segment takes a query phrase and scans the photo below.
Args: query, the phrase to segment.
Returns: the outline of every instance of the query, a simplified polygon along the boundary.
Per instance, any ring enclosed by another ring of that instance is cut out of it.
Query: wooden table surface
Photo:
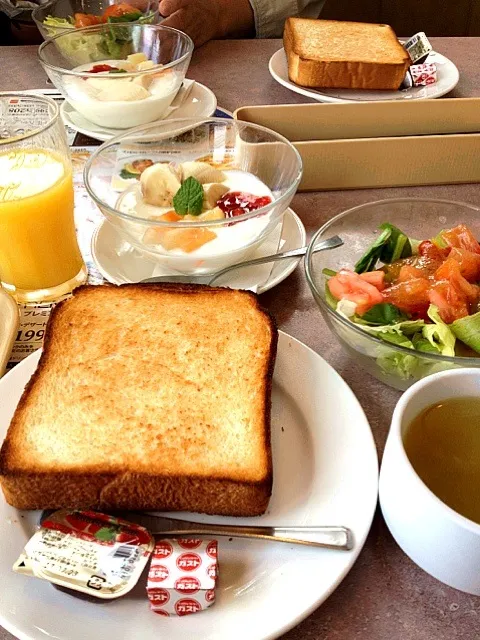
[[[400,549],[392,539],[380,514],[377,512],[368,540],[354,567],[333,595],[306,620],[283,636],[284,640],[471,640],[480,638],[480,599],[448,588],[419,569]],[[326,326],[311,296],[301,266],[288,279],[262,297],[262,303],[273,312],[281,329],[301,340],[320,354],[340,373],[356,394],[370,421],[380,457],[382,453],[393,409],[400,394],[365,374],[341,349]],[[212,88],[217,96],[219,105],[232,111],[242,105],[310,102],[277,84],[268,73],[268,59],[282,44],[277,40],[213,41],[194,53],[188,76]],[[295,196],[292,206],[302,219],[310,236],[324,222],[347,208],[373,200],[406,196],[443,198],[480,204],[480,185],[467,185],[359,190],[301,194]],[[461,97],[480,96],[480,38],[433,38],[435,49],[453,60],[460,70],[460,82],[450,96]],[[0,47],[0,90],[23,90],[46,87],[44,74],[36,59],[36,47]],[[0,640],[11,640],[12,636],[0,628]]]

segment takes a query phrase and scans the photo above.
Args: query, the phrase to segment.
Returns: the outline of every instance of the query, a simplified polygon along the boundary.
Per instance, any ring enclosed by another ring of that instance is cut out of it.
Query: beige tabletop
[[[354,567],[333,595],[305,621],[284,636],[284,640],[472,640],[480,638],[480,599],[446,587],[416,567],[394,542],[378,512],[366,544]],[[369,419],[380,456],[382,452],[394,406],[400,394],[368,376],[345,355],[326,326],[309,292],[301,266],[287,280],[261,297],[262,303],[273,312],[281,329],[301,340],[322,355],[342,376],[355,392]],[[188,76],[211,87],[217,96],[219,105],[231,111],[242,105],[306,102],[310,101],[276,84],[268,73],[268,59],[281,45],[280,40],[260,41],[218,41],[209,43],[194,54]],[[449,186],[379,189],[299,194],[293,200],[292,207],[303,220],[309,235],[328,219],[349,207],[373,200],[411,195],[445,198],[480,204],[480,185]],[[452,59],[460,70],[460,82],[450,96],[463,97],[480,96],[480,38],[434,38],[432,42],[436,50]],[[0,47],[0,90],[46,88],[45,76],[36,59],[36,47]],[[0,640],[12,639],[11,635],[0,629]]]

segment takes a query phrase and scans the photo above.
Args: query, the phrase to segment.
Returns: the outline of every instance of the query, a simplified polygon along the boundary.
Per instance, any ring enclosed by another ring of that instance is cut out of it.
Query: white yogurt
[[[124,74],[112,74],[102,72],[89,77],[68,76],[65,81],[65,91],[72,106],[89,120],[98,125],[111,128],[126,129],[157,120],[162,117],[174,98],[182,82],[182,75],[172,70],[159,71],[158,75],[145,72],[134,77],[122,77]],[[105,60],[78,66],[74,71],[89,71],[94,65],[107,64],[113,67],[122,68],[126,64],[126,60]]]
[[[271,221],[271,213],[235,223],[235,218],[230,218],[234,224],[207,227],[218,236],[192,252],[186,253],[180,249],[165,250],[161,245],[147,245],[142,242],[146,227],[125,223],[123,225],[136,240],[135,244],[155,257],[174,270],[190,273],[205,273],[218,270],[228,265],[241,261],[263,241],[265,232]],[[172,209],[172,207],[163,208],[144,203],[140,184],[135,184],[122,193],[116,204],[116,208],[124,213],[141,218],[153,219]],[[268,196],[274,200],[272,193],[266,185],[254,175],[240,170],[225,170],[226,178],[223,182],[231,191],[242,191],[257,196]]]

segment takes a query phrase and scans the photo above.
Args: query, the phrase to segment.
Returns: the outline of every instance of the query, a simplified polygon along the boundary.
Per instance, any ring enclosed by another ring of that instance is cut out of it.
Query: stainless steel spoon
[[[353,536],[351,530],[342,526],[248,526],[209,524],[186,521],[155,515],[132,512],[123,512],[114,514],[145,527],[151,534],[159,536],[183,536],[202,535],[236,537],[303,545],[340,550],[349,550],[353,548]]]
[[[304,256],[309,248],[305,246],[300,248],[254,259],[231,265],[213,274],[208,274],[199,276],[191,275],[179,275],[157,276],[148,278],[141,281],[143,283],[180,282],[181,283],[193,283],[210,285],[221,276],[233,270],[280,260]],[[343,240],[338,236],[335,236],[319,243],[315,246],[314,253],[338,247],[343,245]]]

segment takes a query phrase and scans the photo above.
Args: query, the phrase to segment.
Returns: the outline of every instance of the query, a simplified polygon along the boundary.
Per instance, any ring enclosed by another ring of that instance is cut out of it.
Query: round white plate
[[[295,92],[309,97],[320,102],[338,103],[339,102],[352,101],[413,100],[441,97],[451,91],[457,84],[459,80],[459,72],[454,63],[444,56],[436,52],[432,52],[428,57],[428,61],[437,64],[437,83],[423,87],[413,87],[408,89],[395,91],[358,90],[344,89],[326,89],[318,90],[302,87],[290,81],[288,74],[287,58],[283,48],[273,54],[269,62],[269,70],[274,79],[287,88]]]
[[[272,400],[272,437],[274,480],[273,494],[267,513],[259,518],[233,518],[180,514],[200,521],[245,524],[283,525],[287,524],[342,525],[351,528],[355,541],[353,551],[334,551],[274,543],[223,538],[219,540],[219,578],[216,603],[203,613],[177,618],[163,618],[150,611],[145,591],[145,573],[131,593],[117,600],[92,602],[55,588],[47,582],[13,573],[11,568],[39,521],[40,512],[20,512],[0,500],[0,570],[2,577],[0,605],[0,624],[23,640],[84,640],[88,638],[120,638],[124,640],[246,640],[264,640],[276,638],[301,621],[331,594],[352,567],[366,539],[377,502],[378,467],[376,451],[369,425],[360,404],[342,378],[319,355],[297,340],[280,332]],[[40,355],[36,351],[0,380],[0,440],[4,436],[23,389],[36,367]]]
[[[97,228],[92,237],[91,254],[99,271],[105,279],[113,284],[119,285],[128,282],[137,282],[153,276],[167,275],[173,273],[168,271],[162,271],[161,266],[147,258],[125,241],[115,226],[105,220]],[[304,225],[300,219],[291,209],[287,209],[284,216],[281,237],[281,246],[280,251],[286,251],[305,246],[306,242],[306,233]],[[269,290],[281,282],[291,274],[298,264],[299,259],[286,259],[274,263],[267,281],[263,280],[256,290],[259,294]],[[217,282],[218,286],[230,286],[234,288],[248,288],[253,285],[250,269],[245,269],[245,277],[242,281],[240,270],[233,272],[231,281],[226,276]],[[251,259],[265,255],[261,245],[249,258]]]
[[[196,81],[190,92],[178,108],[165,118],[165,120],[174,119],[196,117],[209,117],[213,115],[217,107],[217,100],[215,94],[207,87],[197,82]],[[60,107],[61,116],[65,125],[78,132],[101,141],[105,141],[124,132],[124,130],[102,127],[91,122],[76,110],[65,100]]]

